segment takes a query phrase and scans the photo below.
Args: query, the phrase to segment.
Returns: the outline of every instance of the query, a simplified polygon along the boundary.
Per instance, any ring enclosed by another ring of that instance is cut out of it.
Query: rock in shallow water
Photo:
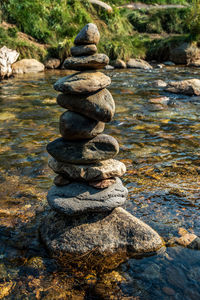
[[[57,186],[53,186],[48,192],[47,199],[49,204],[53,210],[68,216],[77,216],[88,213],[103,212],[110,211],[115,208],[121,206],[125,203],[128,193],[127,189],[123,185],[120,179],[116,177],[116,182],[111,186],[105,189],[101,190],[92,187],[85,183],[75,182],[69,184],[61,187]]]
[[[71,48],[71,55],[74,56],[83,56],[92,55],[96,53],[97,52],[97,48],[95,44],[92,44],[88,45],[84,45],[76,46]]]
[[[96,55],[85,56],[75,57],[71,57],[67,58],[64,62],[64,67],[65,69],[80,70],[100,69],[104,68],[109,62],[109,59],[107,55],[103,54],[94,54]]]
[[[190,95],[190,96],[195,95],[199,96],[200,94],[200,80],[198,79],[190,79],[186,80],[178,81],[173,81],[169,82],[165,90],[169,92],[181,94]]]
[[[63,113],[60,118],[60,130],[61,136],[65,139],[69,140],[88,139],[92,138],[96,136],[104,131],[105,124],[103,122],[99,122],[79,114],[71,111],[66,111],[68,112]]]
[[[88,95],[75,95],[63,94],[59,94],[57,98],[57,102],[60,106],[65,108],[87,116],[93,119],[100,121],[106,122],[110,122],[113,116],[114,116],[115,108],[115,104],[112,96],[108,90],[107,89],[103,89],[99,91]]]
[[[62,138],[57,139],[47,145],[47,150],[49,154],[57,160],[61,162],[73,163],[78,164],[91,164],[99,161],[104,160],[115,157],[119,151],[119,147],[118,143],[114,137],[104,134],[100,134],[94,138],[90,140],[76,141],[68,141]]]
[[[68,94],[86,94],[95,92],[106,87],[110,85],[111,81],[109,77],[104,74],[100,72],[77,72],[77,73],[64,77],[58,80],[54,85],[54,89],[57,91],[62,92]]]
[[[103,268],[107,269],[115,267],[120,263],[124,261],[128,256],[147,255],[159,249],[163,246],[163,242],[159,235],[151,228],[140,220],[133,216],[122,208],[115,208],[111,213],[101,214],[91,214],[74,218],[68,218],[54,212],[50,213],[45,219],[41,226],[40,230],[42,239],[51,254],[59,259],[61,263],[65,260],[67,265],[74,262],[79,262],[87,268]],[[83,253],[85,255],[80,257]]]
[[[55,173],[62,174],[71,180],[90,181],[101,180],[113,177],[121,177],[126,171],[126,166],[121,162],[117,160],[111,159],[102,161],[95,164],[85,165],[77,165],[70,163],[64,163],[56,161],[53,157],[49,161],[49,166]]]
[[[98,44],[100,37],[100,35],[98,29],[96,25],[92,23],[88,23],[87,25],[83,27],[83,28],[78,34],[75,39],[74,43],[77,45],[94,44]]]

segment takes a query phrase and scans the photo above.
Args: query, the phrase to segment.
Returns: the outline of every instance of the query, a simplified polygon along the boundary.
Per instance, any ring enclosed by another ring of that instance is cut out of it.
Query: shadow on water
[[[198,97],[190,97],[166,93],[162,88],[153,88],[153,81],[158,79],[171,80],[199,77],[199,70],[173,67],[149,72],[136,70],[106,71],[112,78],[112,84],[110,88],[116,102],[116,113],[113,121],[106,125],[105,133],[110,134],[118,139],[121,150],[117,157],[127,165],[127,172],[123,179],[129,191],[129,202],[127,202],[127,210],[144,221],[158,231],[166,241],[168,246],[166,252],[139,259],[131,258],[114,270],[99,275],[94,272],[83,275],[79,270],[63,271],[48,254],[38,239],[38,225],[46,205],[46,192],[51,186],[54,174],[47,166],[48,155],[45,148],[47,143],[59,136],[58,125],[59,116],[64,110],[56,104],[55,98],[57,93],[51,88],[56,79],[69,73],[65,71],[55,71],[37,75],[14,78],[0,83],[0,118],[1,122],[0,177],[0,298],[11,299],[145,299],[200,299],[200,252],[198,246],[198,237],[191,242],[184,240],[185,246],[174,242],[174,238],[180,238],[179,233],[186,230],[190,237],[200,236],[200,191],[199,186],[200,164],[199,148],[200,142],[200,102]],[[161,104],[156,106],[149,102],[150,98],[169,97],[172,105]]]

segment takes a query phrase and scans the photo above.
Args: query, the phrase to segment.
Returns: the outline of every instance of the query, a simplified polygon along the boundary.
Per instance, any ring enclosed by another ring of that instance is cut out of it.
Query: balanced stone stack
[[[48,144],[47,150],[51,157],[49,165],[57,175],[54,180],[54,186],[50,189],[47,198],[52,211],[47,217],[40,229],[41,236],[47,247],[54,256],[72,260],[89,251],[93,252],[94,256],[99,253],[105,257],[109,253],[113,253],[122,248],[126,251],[132,248],[136,254],[142,250],[146,252],[160,248],[162,243],[160,238],[153,230],[120,207],[125,203],[128,193],[120,178],[126,171],[125,164],[113,158],[118,154],[119,148],[118,142],[111,136],[103,134],[105,123],[112,120],[115,110],[115,104],[111,94],[106,88],[111,82],[109,77],[98,71],[109,63],[109,58],[104,54],[97,54],[97,45],[101,36],[95,24],[89,23],[80,31],[75,40],[75,46],[71,48],[72,57],[65,60],[64,68],[80,71],[60,79],[55,83],[54,89],[62,93],[57,96],[57,103],[67,110],[60,116],[60,131],[61,137]],[[142,226],[137,224],[136,220],[142,223],[143,234],[148,231],[149,235],[144,237],[140,236],[136,247],[135,243],[138,238],[134,233]],[[147,239],[151,245],[147,247]]]

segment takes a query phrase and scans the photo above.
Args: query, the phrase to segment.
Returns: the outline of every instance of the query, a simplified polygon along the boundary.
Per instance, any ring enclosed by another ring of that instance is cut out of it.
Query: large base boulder
[[[158,250],[163,246],[163,242],[160,236],[150,227],[120,207],[114,209],[111,213],[91,214],[70,218],[52,211],[45,219],[42,223],[40,229],[41,238],[52,256],[58,259],[61,264],[67,266],[74,265],[84,269],[95,269],[102,270],[115,268],[129,257],[133,257],[149,255]]]
[[[14,74],[34,73],[36,73],[44,71],[45,67],[43,64],[38,61],[34,59],[23,59],[17,62],[12,65],[13,73]]]

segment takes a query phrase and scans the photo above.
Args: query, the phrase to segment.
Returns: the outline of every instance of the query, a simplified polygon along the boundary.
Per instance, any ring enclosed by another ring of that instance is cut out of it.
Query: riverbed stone
[[[119,59],[117,59],[114,63],[114,67],[120,69],[125,69],[126,68],[126,64],[123,60]]]
[[[61,63],[60,59],[56,58],[50,58],[48,59],[44,62],[45,68],[50,69],[56,69],[60,67]]]
[[[88,45],[83,45],[75,46],[71,48],[71,55],[76,57],[77,56],[83,56],[92,55],[96,53],[97,52],[97,48],[95,44],[90,44]]]
[[[115,104],[112,96],[110,92],[106,89],[103,89],[99,91],[94,93],[90,93],[89,95],[77,95],[63,94],[59,94],[57,98],[57,103],[62,107],[82,114],[96,120],[106,122],[110,122],[112,119],[114,115],[115,109]]]
[[[86,94],[95,92],[106,87],[110,85],[111,81],[110,77],[109,77],[104,74],[100,72],[96,72],[92,71],[93,72],[78,72],[74,74],[70,75],[69,75],[58,80],[54,85],[54,89],[57,91],[62,92],[66,94]]]
[[[103,54],[96,54],[88,56],[70,57],[64,60],[64,67],[65,69],[80,70],[100,69],[104,68],[109,62],[109,59],[107,55]]]
[[[141,59],[137,59],[131,58],[127,63],[127,68],[133,68],[140,69],[149,70],[154,68],[146,61]]]
[[[74,41],[75,45],[93,44],[98,44],[100,39],[100,34],[96,25],[92,23],[88,23],[88,24],[84,26],[82,30],[79,32]]]
[[[52,209],[67,216],[75,216],[88,213],[101,212],[110,211],[116,207],[124,205],[128,194],[127,189],[123,185],[120,179],[116,177],[116,182],[108,188],[100,190],[88,185],[87,183],[73,182],[65,186],[60,187],[58,186],[53,186],[49,191],[47,197],[48,202]]]
[[[163,242],[160,236],[149,226],[120,207],[119,207],[110,212],[103,214],[88,214],[74,218],[68,218],[64,215],[58,214],[55,212],[50,213],[45,219],[41,226],[40,231],[42,239],[50,253],[62,263],[66,260],[67,266],[71,263],[80,263],[79,266],[87,270],[91,268],[98,269],[112,269],[124,261],[130,256],[134,257],[151,254],[159,249],[163,246]]]
[[[111,159],[105,160],[94,164],[86,165],[77,165],[70,163],[63,163],[58,161],[53,158],[52,157],[49,161],[49,166],[54,172],[58,174],[62,174],[71,180],[90,181],[94,181],[101,180],[113,177],[121,177],[126,171],[126,166],[121,162],[117,160]]]
[[[194,95],[199,96],[200,94],[200,80],[198,79],[189,79],[187,80],[177,81],[173,81],[169,82],[166,88],[165,89],[166,91],[179,94],[183,94],[191,96]]]
[[[13,74],[17,74],[32,73],[36,73],[44,71],[45,67],[43,64],[35,59],[23,59],[18,61],[12,65]]]
[[[61,135],[64,139],[70,140],[87,139],[93,138],[104,131],[105,123],[97,121],[77,113],[70,111],[66,111],[61,115],[60,120],[59,126]]]
[[[91,164],[99,161],[104,160],[115,157],[119,151],[119,146],[117,141],[114,137],[104,134],[100,134],[90,140],[68,141],[62,138],[57,139],[47,145],[47,150],[49,154],[57,160],[63,162],[79,164]]]

